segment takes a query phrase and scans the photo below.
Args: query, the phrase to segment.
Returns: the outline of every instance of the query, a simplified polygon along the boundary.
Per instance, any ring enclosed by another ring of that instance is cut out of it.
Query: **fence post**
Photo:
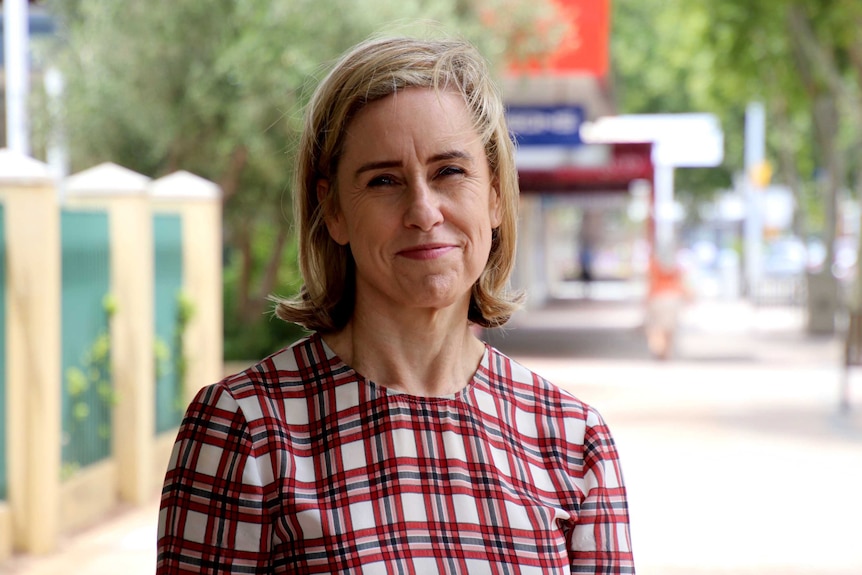
[[[111,248],[111,294],[117,306],[111,321],[110,334],[113,380],[117,401],[113,415],[113,457],[116,463],[118,492],[122,500],[140,504],[152,499],[154,486],[151,479],[154,415],[152,398],[154,391],[153,260],[152,222],[147,193],[149,178],[112,163],[105,163],[68,177],[66,181],[66,197],[69,205],[102,207],[108,211]]]
[[[185,171],[179,171],[151,182],[150,195],[154,210],[178,213],[182,216],[183,258],[183,289],[193,305],[193,314],[185,332],[184,351],[188,360],[188,368],[185,387],[185,398],[188,402],[203,385],[214,383],[222,378],[223,366],[222,249],[222,222],[221,189],[215,183]],[[163,478],[169,450],[174,438],[161,439],[157,457],[156,474]]]
[[[47,165],[24,155],[4,149],[0,151],[0,199],[5,205],[7,244],[7,358],[7,407],[6,420],[8,444],[9,498],[13,546],[29,553],[48,553],[56,547],[59,531],[59,496],[61,439],[60,350],[60,227],[55,183]]]
[[[191,361],[188,374],[187,399],[191,399],[202,386],[216,382],[222,378],[223,353],[222,296],[222,222],[221,189],[215,183],[185,171],[179,171],[154,181],[150,185],[150,193],[153,209],[172,211],[180,214],[183,219],[183,264],[185,289],[194,306],[194,313],[186,333],[186,351]]]

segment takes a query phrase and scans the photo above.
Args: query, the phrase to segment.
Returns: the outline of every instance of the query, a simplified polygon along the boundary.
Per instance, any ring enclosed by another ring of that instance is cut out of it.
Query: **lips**
[[[432,260],[441,257],[455,249],[455,246],[451,244],[436,244],[426,244],[409,247],[399,251],[397,255],[405,258],[419,260]]]

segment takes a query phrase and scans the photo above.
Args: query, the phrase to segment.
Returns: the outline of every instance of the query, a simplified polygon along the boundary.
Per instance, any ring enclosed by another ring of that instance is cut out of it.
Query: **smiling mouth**
[[[399,251],[397,255],[410,259],[419,260],[431,260],[439,258],[456,248],[452,245],[441,245],[436,244],[432,245],[424,245],[412,247]]]

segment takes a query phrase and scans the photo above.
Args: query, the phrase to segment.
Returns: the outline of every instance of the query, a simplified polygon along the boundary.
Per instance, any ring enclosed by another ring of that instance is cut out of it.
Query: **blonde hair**
[[[491,80],[486,62],[470,43],[457,39],[388,38],[367,40],[346,53],[318,86],[306,110],[305,122],[296,160],[294,205],[299,237],[299,264],[305,285],[293,299],[276,299],[275,313],[281,319],[299,324],[308,329],[326,333],[344,328],[353,313],[355,294],[354,262],[348,246],[341,246],[330,237],[323,217],[335,208],[335,186],[330,186],[326,197],[318,201],[318,181],[334,181],[348,124],[364,106],[407,88],[420,87],[455,91],[463,96],[474,125],[484,145],[492,177],[500,194],[502,221],[492,233],[492,243],[486,267],[473,287],[468,319],[482,327],[497,327],[507,322],[520,303],[522,296],[509,290],[509,280],[514,263],[517,237],[518,182],[514,159],[514,147],[507,128],[502,100],[498,89]]]

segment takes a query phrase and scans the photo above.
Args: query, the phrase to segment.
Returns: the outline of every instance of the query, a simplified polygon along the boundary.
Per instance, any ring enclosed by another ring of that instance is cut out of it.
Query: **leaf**
[[[79,368],[75,367],[67,368],[66,376],[67,384],[67,391],[70,397],[74,398],[79,396],[86,392],[89,388],[89,380],[83,371]]]
[[[77,421],[82,421],[88,418],[90,414],[90,405],[84,402],[80,401],[74,404],[72,412],[72,417]]]

